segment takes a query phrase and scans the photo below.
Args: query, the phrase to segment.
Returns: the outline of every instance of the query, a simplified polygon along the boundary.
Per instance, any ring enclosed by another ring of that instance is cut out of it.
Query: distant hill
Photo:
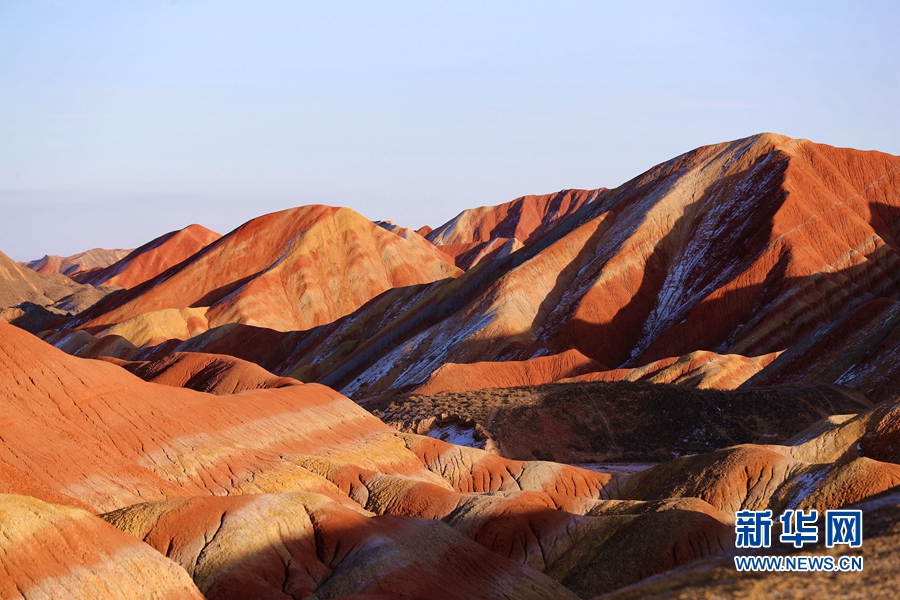
[[[45,255],[43,258],[26,263],[26,267],[43,274],[63,274],[71,277],[82,272],[105,267],[119,260],[132,250],[116,249],[93,248],[84,252],[65,257],[54,255]]]

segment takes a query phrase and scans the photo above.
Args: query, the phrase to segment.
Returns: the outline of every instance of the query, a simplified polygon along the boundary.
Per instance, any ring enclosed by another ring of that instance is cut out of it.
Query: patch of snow
[[[446,442],[457,445],[484,449],[486,443],[475,440],[475,432],[473,428],[462,428],[456,425],[450,425],[430,430],[427,434],[428,437],[439,439]]]
[[[802,501],[816,491],[818,484],[822,482],[831,472],[831,468],[822,468],[815,471],[808,471],[798,478],[794,483],[794,490],[785,507],[787,509],[796,509]]]

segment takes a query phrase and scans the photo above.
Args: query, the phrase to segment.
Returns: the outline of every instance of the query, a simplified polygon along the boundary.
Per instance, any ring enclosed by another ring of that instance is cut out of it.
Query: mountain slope
[[[852,310],[879,297],[892,306],[900,297],[896,228],[900,214],[900,158],[880,153],[838,149],[766,133],[735,142],[703,147],[654,168],[582,209],[582,218],[569,221],[566,234],[534,255],[524,255],[486,289],[447,318],[407,339],[368,368],[357,369],[330,381],[349,393],[410,389],[423,383],[441,364],[494,360],[521,360],[574,349],[609,367],[633,367],[702,350],[756,357],[815,342],[818,328],[841,320]],[[777,368],[781,357],[766,368]]]
[[[83,326],[96,335],[119,334],[137,345],[170,339],[192,339],[160,346],[157,354],[141,351],[135,358],[157,358],[169,351],[220,352],[251,360],[279,374],[323,383],[356,397],[409,392],[425,384],[443,365],[515,361],[509,368],[524,374],[530,361],[576,351],[599,364],[595,374],[581,372],[579,379],[646,379],[706,387],[797,385],[838,382],[864,392],[873,400],[887,399],[900,380],[900,268],[900,157],[828,146],[769,133],[730,142],[701,147],[653,168],[614,190],[561,193],[470,211],[427,235],[443,252],[455,244],[492,244],[502,239],[520,240],[521,248],[480,261],[455,280],[434,276],[385,282],[336,310],[316,289],[294,287],[281,276],[233,283],[195,301],[196,291],[177,299],[169,287],[169,310],[160,311],[156,291],[121,297]],[[301,297],[299,304],[329,314],[320,318],[299,318],[282,290]],[[419,234],[384,224],[415,241],[416,250],[427,253]],[[207,265],[184,282],[188,290],[215,267]],[[500,382],[505,386],[545,383],[530,377]],[[342,277],[353,290],[360,287],[352,277]],[[269,228],[271,216],[254,225]]]
[[[115,287],[98,289],[93,286],[79,284],[60,274],[43,275],[13,261],[0,251],[0,321],[12,323],[27,330],[35,332],[65,323],[69,315],[80,313],[114,291]]]
[[[174,600],[203,600],[203,596],[183,569],[147,545],[83,510],[49,504],[27,496],[0,494],[0,598],[63,598],[81,600],[119,600],[152,598],[164,598]]]
[[[319,206],[308,206],[270,214],[254,219],[210,245],[188,260],[97,307],[82,319],[80,325],[92,332],[118,333],[137,344],[165,339],[175,324],[188,328],[189,335],[226,323],[249,323],[283,331],[308,329],[346,315],[386,289],[453,277],[460,272],[438,251],[406,240],[376,225],[350,209]],[[122,324],[117,330],[109,330],[115,324]]]
[[[164,271],[190,257],[221,237],[221,235],[199,225],[193,224],[183,229],[165,234],[132,251],[112,264],[73,275],[73,279],[79,282],[99,286],[104,285],[131,288],[158,275]]]
[[[137,365],[136,372],[160,384],[143,381],[114,364],[71,357],[14,327],[0,324],[0,399],[4,408],[0,469],[0,492],[25,493],[45,501],[108,511],[107,520],[153,545],[191,573],[197,586],[211,598],[277,597],[287,586],[332,596],[372,593],[417,597],[426,588],[446,589],[445,597],[569,597],[559,580],[596,594],[730,546],[728,517],[702,501],[623,504],[609,501],[604,489],[612,476],[559,464],[509,460],[471,448],[457,447],[435,439],[395,432],[344,397],[319,385],[278,378],[240,360],[194,355],[155,365]],[[615,577],[595,581],[592,562],[598,554],[624,557]],[[630,540],[637,536],[649,543],[660,560],[647,564]],[[429,547],[428,559],[415,555],[425,539]],[[113,581],[113,575],[103,571],[94,580]]]
[[[444,252],[454,257],[458,266],[466,270],[480,262],[508,254],[533,243],[570,217],[586,203],[594,202],[606,189],[595,190],[565,190],[552,194],[538,196],[528,195],[503,204],[465,210],[453,219],[426,234],[426,238]]]
[[[89,270],[104,268],[126,256],[132,250],[95,248],[64,258],[56,255],[46,255],[41,259],[28,262],[25,266],[39,273],[48,275],[55,274],[62,274],[70,277]]]

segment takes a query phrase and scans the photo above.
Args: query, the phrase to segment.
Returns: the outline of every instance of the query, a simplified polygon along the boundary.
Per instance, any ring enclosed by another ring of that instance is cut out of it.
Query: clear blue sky
[[[414,226],[442,223],[466,207],[500,203],[528,193],[546,193],[565,188],[614,187],[659,162],[701,145],[772,131],[834,145],[900,153],[900,2],[446,2],[370,2],[32,1],[0,0],[0,250],[21,261],[48,253],[70,254],[92,247],[135,247],[162,233],[197,222],[224,233],[258,214],[311,202],[350,206],[369,217]]]

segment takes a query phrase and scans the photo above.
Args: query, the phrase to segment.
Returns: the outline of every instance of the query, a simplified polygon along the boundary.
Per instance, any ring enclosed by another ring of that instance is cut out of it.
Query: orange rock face
[[[694,150],[657,166],[614,190],[567,191],[469,211],[433,231],[371,222],[349,209],[309,206],[265,215],[220,238],[195,226],[153,241],[107,269],[83,275],[129,287],[40,335],[51,344],[0,322],[0,494],[0,550],[0,586],[12,596],[29,586],[51,597],[63,588],[91,598],[96,588],[125,590],[142,579],[157,597],[368,597],[537,598],[594,597],[732,546],[737,509],[838,508],[900,485],[900,416],[896,396],[900,373],[900,158],[764,134]],[[376,404],[410,392],[442,394],[549,383],[565,393],[484,415],[510,457],[529,458],[620,456],[622,444],[677,458],[619,474],[536,460],[519,460],[390,428],[341,393]],[[63,311],[45,282],[0,258],[1,294]],[[829,412],[782,387],[773,402],[741,396],[741,388],[814,383],[839,400],[840,412],[795,432]],[[82,509],[95,511],[132,538],[125,539]],[[712,392],[655,386],[650,383],[739,390]],[[545,456],[535,452],[532,437],[550,437]],[[725,426],[760,443],[737,444]],[[609,385],[606,401],[585,391]]]
[[[139,347],[177,339],[163,351],[223,352],[254,361],[275,373],[323,383],[355,397],[412,391],[425,385],[444,366],[507,362],[511,371],[532,360],[574,351],[602,365],[590,379],[629,379],[718,388],[838,382],[880,401],[900,379],[895,328],[900,321],[900,246],[892,225],[900,216],[900,157],[832,147],[765,133],[733,142],[702,147],[658,166],[614,190],[567,191],[469,211],[433,231],[421,230],[441,250],[430,253],[420,234],[389,224],[358,223],[355,213],[315,206],[257,218],[197,255],[197,259],[95,309],[76,324],[99,337],[117,334]],[[428,274],[384,277],[386,249],[398,243],[409,247],[410,262],[395,274],[425,269]],[[444,255],[473,258],[464,277],[453,279]],[[227,278],[216,276],[234,255],[243,258]],[[241,239],[264,237],[266,242],[243,254]],[[365,247],[379,250],[355,259],[341,251]],[[335,253],[326,258],[314,241],[328,238]],[[310,243],[292,237],[300,228]],[[270,270],[272,256],[286,257]],[[160,358],[144,351],[134,358]]]
[[[758,357],[750,358],[738,355],[728,355],[722,356],[708,351],[697,351],[682,357],[672,357],[653,362],[639,367],[591,372],[558,380],[562,382],[608,381],[646,381],[654,383],[668,383],[704,389],[736,389],[775,360],[780,353],[772,353]]]
[[[558,193],[540,196],[527,196],[499,205],[468,209],[436,230],[423,229],[423,235],[444,252],[453,257],[460,268],[468,269],[482,261],[506,255],[526,245],[530,245],[576,213],[585,204],[595,201],[606,189],[594,190],[565,190]]]
[[[576,377],[582,373],[600,370],[602,366],[574,349],[561,354],[537,358],[524,361],[486,362],[463,364],[448,363],[436,370],[425,384],[414,390],[414,394],[433,394],[456,391],[536,385],[558,381],[562,379]]]
[[[318,385],[294,384],[275,389],[248,390],[238,394],[216,395],[147,383],[112,364],[73,358],[10,325],[0,324],[0,379],[3,383],[4,444],[0,450],[0,466],[6,474],[0,482],[1,492],[34,494],[50,501],[106,511],[144,500],[190,495],[267,489],[263,469],[287,480],[304,478],[309,473],[278,458],[279,453],[315,454],[323,445],[336,451],[347,443],[352,447],[380,432],[391,433],[389,428],[335,392]],[[371,453],[364,463],[372,467],[385,459],[401,471],[426,472],[412,454],[378,457]]]
[[[103,517],[169,556],[188,570],[208,600],[259,598],[355,597],[448,598],[578,598],[561,585],[520,563],[501,557],[439,522],[396,516],[378,516],[344,507],[317,494],[283,494],[213,498],[197,498],[130,507]]]
[[[654,499],[688,496],[698,497],[727,512],[772,508],[775,513],[794,508],[828,510],[856,502],[900,484],[900,455],[894,450],[895,442],[900,436],[900,423],[896,418],[900,405],[895,401],[877,406],[860,414],[837,420],[829,419],[788,441],[786,445],[742,445],[709,453],[683,457],[631,476],[622,486],[631,498]]]
[[[132,362],[105,357],[101,359],[116,364],[133,373],[145,381],[175,387],[185,388],[217,395],[227,395],[249,390],[287,387],[297,384],[295,379],[274,376],[257,365],[228,356],[196,353],[175,353],[157,361],[147,362]]]
[[[369,367],[361,360],[322,380],[351,394],[416,389],[443,363],[520,360],[571,349],[612,368],[633,368],[699,351],[756,358],[786,351],[749,381],[773,382],[765,376],[802,353],[814,360],[823,328],[838,327],[864,302],[896,303],[900,297],[896,276],[899,244],[890,226],[900,217],[900,157],[831,147],[765,134],[725,144],[703,147],[665,163],[591,202],[537,242],[463,280],[455,293],[460,308],[424,327],[414,327]],[[844,359],[844,372],[865,361],[879,341],[869,341]],[[814,381],[836,381],[842,373],[820,373]],[[894,311],[872,320],[894,319]],[[403,330],[407,325],[399,321],[388,326]],[[414,309],[404,319],[413,320]]]
[[[202,600],[203,596],[183,569],[134,537],[126,534],[86,511],[49,504],[27,496],[0,494],[0,598],[65,598],[89,600],[100,599],[118,600],[154,597],[176,600]]]
[[[5,420],[0,449],[0,491],[30,494],[40,499],[107,512],[106,520],[152,545],[188,571],[198,588],[209,598],[276,597],[288,590],[293,597],[368,594],[420,597],[426,589],[447,588],[444,597],[575,598],[570,589],[597,594],[729,546],[728,516],[703,502],[622,503],[609,501],[610,475],[552,463],[517,461],[415,435],[397,433],[342,396],[321,386],[277,377],[240,360],[209,355],[177,355],[151,363],[93,361],[71,357],[13,326],[0,325],[0,394]],[[595,578],[597,556],[620,557],[615,577]],[[638,560],[636,539],[656,547],[660,560],[652,565]],[[100,566],[90,581],[111,587],[119,571]],[[163,578],[146,582],[156,592],[177,585]],[[419,555],[426,539],[429,558]],[[39,556],[38,548],[29,549],[31,560]]]
[[[168,233],[132,251],[112,264],[73,276],[76,281],[97,286],[113,286],[131,288],[157,276],[164,271],[190,257],[221,237],[221,235],[195,223],[181,230]]]
[[[194,335],[208,328],[230,323],[247,323],[284,331],[309,329],[348,314],[379,293],[393,287],[405,286],[456,276],[460,271],[445,261],[446,257],[433,248],[411,242],[370,222],[350,209],[310,206],[265,215],[251,221],[212,244],[186,261],[93,309],[81,319],[80,326],[98,334],[116,333],[138,344]]]

